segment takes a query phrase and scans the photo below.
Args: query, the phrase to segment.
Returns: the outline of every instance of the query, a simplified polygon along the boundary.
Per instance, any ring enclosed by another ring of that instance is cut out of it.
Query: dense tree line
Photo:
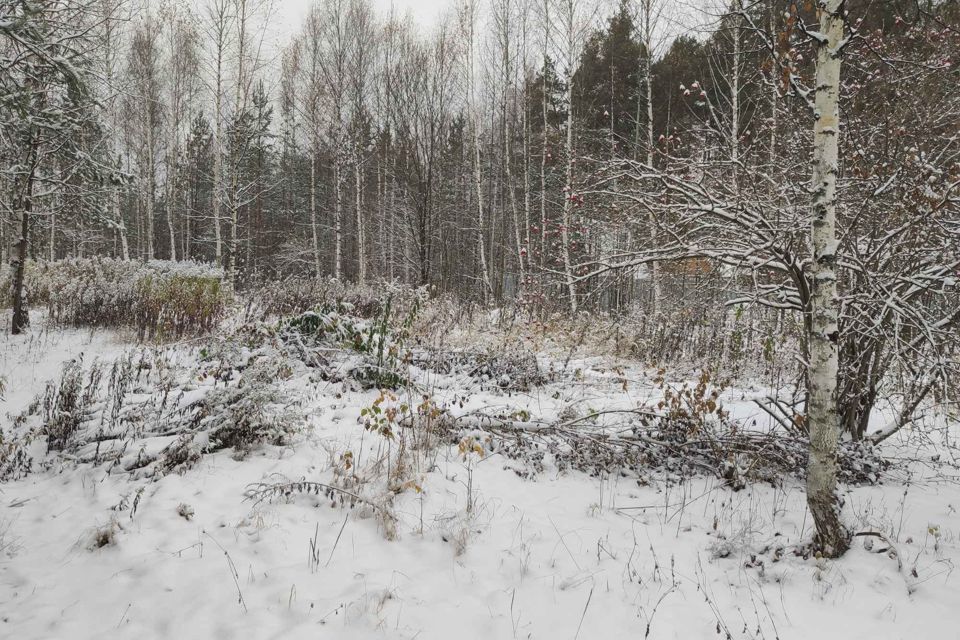
[[[70,199],[66,183],[43,197],[43,212],[33,216],[32,256],[107,254],[134,257],[218,261],[242,283],[244,274],[309,272],[358,280],[389,278],[480,296],[552,298],[551,282],[576,279],[613,246],[642,242],[647,235],[635,216],[611,215],[606,202],[582,203],[577,195],[587,180],[576,159],[628,158],[661,164],[695,156],[777,169],[810,147],[796,121],[798,107],[774,55],[795,56],[796,73],[810,74],[802,36],[776,3],[753,4],[745,21],[732,5],[707,35],[684,35],[657,43],[664,16],[652,0],[622,4],[606,19],[586,2],[498,0],[488,5],[466,0],[428,35],[411,22],[377,14],[362,0],[317,2],[296,37],[276,56],[267,50],[268,5],[251,1],[213,0],[195,11],[173,1],[135,6],[121,0],[31,1],[8,4],[8,22],[32,20],[53,27],[64,10],[76,13],[76,24],[58,23],[73,44],[82,40],[88,132],[75,139],[98,170]],[[860,29],[889,49],[915,46],[894,4],[870,12]],[[592,305],[608,280],[593,275],[572,296]],[[10,209],[3,218],[3,252],[12,251],[20,216]],[[950,7],[934,7],[915,20],[951,23]],[[871,123],[878,101],[859,98],[849,104]],[[939,48],[944,61],[954,56],[948,36]],[[876,47],[864,39],[864,65]]]
[[[608,256],[651,246],[649,219],[607,198],[584,198],[598,160],[625,158],[683,172],[706,160],[729,164],[729,178],[738,184],[747,170],[803,188],[805,156],[811,149],[792,79],[809,77],[813,61],[802,10],[768,2],[727,6],[708,32],[664,38],[667,20],[656,1],[622,2],[607,17],[585,0],[464,0],[429,32],[405,19],[377,14],[365,0],[322,0],[313,6],[295,37],[276,54],[267,37],[272,7],[260,0],[210,0],[196,8],[174,1],[137,4],[123,0],[21,0],[4,5],[5,74],[16,83],[35,62],[18,56],[18,27],[30,34],[33,24],[70,44],[76,97],[75,132],[61,137],[65,147],[37,168],[51,184],[31,198],[29,254],[37,258],[95,254],[220,262],[240,286],[248,276],[306,272],[355,280],[397,279],[479,298],[513,298],[596,305],[633,289],[635,280],[595,269]],[[943,29],[935,54],[947,63],[955,58],[954,7],[936,4],[921,10],[889,3],[866,12],[847,4],[858,17],[856,66],[845,86],[851,126],[843,144],[851,146],[903,109],[878,85],[899,74],[882,60],[918,54],[918,31]],[[16,192],[25,144],[12,115],[4,128],[4,190]],[[4,211],[1,247],[6,260],[19,236],[22,204]],[[937,91],[916,95],[915,109],[949,99]],[[938,77],[942,87],[956,78],[954,70],[913,74]],[[955,122],[947,109],[935,126],[945,133]],[[851,168],[869,156],[850,156]]]
[[[78,15],[75,24],[58,23],[65,38],[87,49],[75,51],[90,79],[85,84],[88,132],[74,138],[99,171],[70,199],[66,183],[45,196],[28,251],[36,257],[108,253],[134,257],[218,261],[242,282],[244,274],[304,271],[353,279],[390,278],[483,296],[545,295],[551,281],[575,279],[612,244],[644,242],[636,221],[608,215],[603,203],[582,203],[577,194],[587,177],[575,166],[577,158],[630,158],[662,163],[696,155],[773,168],[798,157],[808,144],[796,124],[796,104],[772,55],[795,56],[796,73],[810,73],[801,36],[776,2],[730,7],[707,36],[682,35],[657,47],[652,34],[663,30],[661,9],[650,1],[624,2],[606,19],[585,2],[498,0],[488,5],[466,0],[427,36],[411,22],[376,14],[364,0],[318,1],[293,41],[276,57],[266,49],[269,6],[249,0],[213,0],[196,11],[174,1],[136,6],[121,0],[22,1],[8,4],[7,22],[42,23],[53,30],[64,10]],[[915,46],[894,4],[870,12],[859,30],[889,49]],[[3,222],[3,251],[11,251],[20,215],[8,210]],[[601,280],[595,277],[572,296],[590,304]],[[950,20],[949,8],[935,7],[915,20]],[[877,101],[854,99],[850,108],[877,110]],[[951,60],[949,36],[940,46],[943,60]]]

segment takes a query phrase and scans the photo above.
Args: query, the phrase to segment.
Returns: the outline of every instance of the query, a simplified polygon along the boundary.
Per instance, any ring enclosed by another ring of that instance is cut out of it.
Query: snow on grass
[[[786,477],[779,485],[753,484],[736,493],[713,477],[670,483],[655,479],[645,486],[627,474],[559,472],[547,462],[540,473],[525,473],[523,461],[448,441],[407,455],[402,487],[386,484],[387,468],[399,475],[397,445],[360,426],[361,410],[374,404],[381,392],[341,380],[321,381],[298,370],[283,385],[306,416],[301,434],[286,446],[262,445],[241,456],[228,449],[202,456],[192,468],[153,479],[106,471],[105,465],[61,463],[0,487],[0,627],[3,637],[282,638],[871,638],[952,637],[960,620],[956,605],[960,489],[921,464],[912,469],[911,481],[848,489],[845,498],[845,518],[860,531],[876,531],[885,537],[863,536],[842,560],[830,561],[793,555],[812,533],[800,481]],[[540,421],[556,421],[572,408],[580,413],[634,407],[658,397],[644,370],[595,357],[562,363],[541,355],[542,364],[571,372],[529,391],[501,391],[495,381],[418,370],[418,382],[454,414],[526,412]],[[0,342],[8,388],[2,411],[17,414],[70,357],[113,359],[125,348],[107,333],[37,330],[36,334]],[[371,500],[346,509],[323,492],[299,491],[272,501],[249,499],[250,488],[284,479],[332,483],[347,451],[362,483],[354,489]],[[748,416],[749,403],[736,404],[736,390],[728,393],[730,410]],[[181,347],[182,361],[198,357],[196,348]],[[397,402],[420,402],[399,390]]]
[[[58,378],[65,363],[72,359],[82,356],[89,362],[97,358],[107,361],[111,360],[132,346],[114,332],[50,327],[46,321],[46,314],[42,312],[31,312],[33,328],[25,334],[14,336],[7,330],[0,332],[0,380],[4,381],[5,391],[0,394],[0,416],[20,413],[42,389],[46,382]],[[0,320],[5,328],[9,326],[10,312],[0,311]]]

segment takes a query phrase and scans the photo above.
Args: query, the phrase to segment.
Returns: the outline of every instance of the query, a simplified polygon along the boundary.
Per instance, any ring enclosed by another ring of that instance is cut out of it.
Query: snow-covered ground
[[[861,536],[842,560],[803,559],[793,553],[812,534],[801,482],[785,477],[780,484],[752,484],[736,493],[711,476],[674,484],[655,477],[643,485],[632,476],[559,471],[547,460],[539,471],[482,446],[442,442],[406,457],[405,485],[389,490],[376,472],[396,463],[394,445],[362,426],[361,410],[372,406],[380,393],[337,380],[322,381],[297,368],[280,387],[303,418],[303,429],[284,446],[260,445],[242,457],[228,449],[208,454],[183,471],[149,476],[60,457],[24,477],[0,485],[0,637],[7,638],[458,638],[866,638],[960,638],[960,593],[953,565],[960,560],[960,487],[937,469],[914,463],[875,486],[848,489],[844,515],[854,530],[881,532],[886,537]],[[484,409],[554,422],[569,407],[598,411],[637,406],[658,395],[650,375],[638,366],[599,357],[557,363],[541,353],[541,366],[578,371],[527,391],[507,393],[453,376],[421,373],[420,386],[431,389],[431,401],[461,416]],[[7,380],[0,413],[5,431],[71,358],[112,360],[134,346],[107,332],[38,329],[24,337],[0,337],[0,379]],[[365,483],[351,490],[364,499],[351,509],[307,490],[259,501],[247,493],[259,483],[303,480],[331,484],[348,450]],[[198,357],[195,345],[167,348],[170,358],[187,364]],[[753,411],[738,390],[727,392],[729,408],[742,415]],[[399,394],[397,403],[422,401]]]

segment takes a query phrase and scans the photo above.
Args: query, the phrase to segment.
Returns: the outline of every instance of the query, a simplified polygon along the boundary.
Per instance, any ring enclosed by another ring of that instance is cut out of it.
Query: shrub
[[[29,449],[36,434],[32,432],[28,432],[22,436],[18,437],[15,432],[22,425],[23,419],[18,418],[14,422],[14,429],[8,433],[0,428],[0,483],[25,477],[32,471],[33,459]]]
[[[43,409],[44,423],[50,449],[62,451],[68,444],[83,422],[86,408],[90,404],[89,391],[99,379],[99,369],[95,366],[90,375],[91,382],[87,387],[88,392],[84,392],[84,372],[81,360],[71,360],[64,367],[60,384],[48,383],[41,402]]]
[[[22,414],[14,418],[10,429],[0,429],[0,482],[23,477],[34,468],[34,454],[41,468],[66,463],[107,465],[110,473],[127,473],[136,478],[154,478],[191,468],[205,454],[229,448],[240,458],[261,444],[286,445],[305,426],[305,414],[285,388],[294,374],[305,372],[271,344],[251,351],[229,339],[209,341],[211,349],[200,362],[170,357],[170,348],[145,348],[125,353],[112,364],[95,361],[86,367],[79,358],[67,363],[59,380],[50,383]]]
[[[406,365],[410,356],[404,346],[409,334],[409,329],[419,305],[413,305],[398,327],[391,323],[393,306],[392,299],[388,297],[377,317],[366,321],[353,316],[354,308],[346,303],[325,303],[315,309],[281,322],[280,333],[285,342],[301,347],[305,342],[315,345],[323,344],[353,351],[361,355],[361,361],[349,370],[350,375],[366,387],[394,389],[404,385],[407,380]]]
[[[51,321],[68,326],[112,327],[135,328],[141,338],[174,338],[208,331],[215,327],[232,301],[232,293],[220,269],[194,262],[151,261],[146,263],[108,258],[73,258],[56,261],[31,261],[26,266],[24,286],[27,303],[46,306]],[[10,269],[0,274],[0,285],[9,293]],[[9,304],[7,293],[4,303]]]
[[[271,318],[299,315],[318,308],[348,308],[354,317],[365,319],[381,316],[389,300],[397,316],[405,316],[426,298],[425,288],[415,288],[391,282],[380,282],[369,284],[352,284],[329,278],[299,277],[288,277],[281,280],[260,283],[244,290],[246,302],[246,320],[264,320]]]

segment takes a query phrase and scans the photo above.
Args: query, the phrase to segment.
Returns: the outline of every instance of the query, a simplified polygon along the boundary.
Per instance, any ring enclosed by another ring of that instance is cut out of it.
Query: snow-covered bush
[[[290,277],[280,280],[267,282],[247,288],[242,295],[246,300],[247,320],[258,320],[302,314],[320,307],[347,307],[355,317],[367,319],[380,316],[389,301],[395,313],[402,316],[423,303],[427,297],[425,288],[415,288],[391,282],[381,282],[370,284],[357,284],[344,282],[330,278]]]
[[[549,376],[541,370],[535,353],[520,345],[497,350],[481,351],[449,350],[439,349],[419,352],[415,354],[415,363],[422,368],[446,374],[462,373],[479,382],[481,387],[486,390],[498,390],[506,392],[519,391],[525,392],[548,381]]]
[[[449,352],[456,350],[501,355],[541,352],[564,360],[584,354],[614,356],[693,373],[705,367],[722,372],[736,381],[759,380],[774,382],[797,375],[798,333],[801,327],[790,316],[758,306],[685,306],[656,314],[646,313],[643,308],[628,308],[618,313],[602,312],[584,312],[574,316],[564,313],[534,313],[520,305],[509,305],[496,309],[460,301],[450,297],[436,297],[424,303],[410,332],[418,344]]]
[[[361,356],[360,361],[340,370],[365,386],[393,389],[403,385],[407,379],[406,364],[409,358],[404,346],[416,307],[412,308],[405,319],[394,321],[392,301],[389,297],[377,317],[367,320],[354,317],[354,307],[347,303],[325,303],[312,310],[280,322],[280,338],[297,351],[302,360],[308,361],[310,347],[321,345],[354,351]]]
[[[85,417],[86,408],[89,403],[91,390],[99,379],[99,370],[95,364],[91,372],[89,384],[84,388],[84,372],[81,360],[72,360],[65,365],[59,384],[49,383],[41,401],[45,429],[50,450],[63,450],[80,427]]]
[[[286,444],[296,431],[302,427],[302,417],[296,412],[285,407],[286,399],[279,385],[285,377],[281,369],[285,364],[275,358],[266,357],[258,359],[243,372],[237,385],[213,390],[191,409],[192,416],[200,419],[200,426],[209,433],[209,450],[232,448],[238,455],[243,455],[256,445],[263,443],[278,445]]]
[[[218,323],[232,300],[232,293],[220,269],[202,263],[159,261],[144,262],[95,257],[91,258],[72,258],[55,261],[32,261],[27,264],[24,285],[28,304],[46,306],[51,321],[72,326],[119,327],[136,328],[141,338],[167,338],[209,331]],[[0,286],[9,293],[9,269],[0,274]]]
[[[31,472],[33,464],[33,457],[30,450],[34,434],[30,433],[21,436],[17,436],[12,432],[21,425],[22,419],[14,422],[14,429],[9,433],[0,429],[0,482],[19,479],[26,476]]]
[[[240,458],[259,445],[285,445],[305,426],[305,418],[285,388],[294,375],[307,375],[307,370],[271,343],[252,349],[236,345],[232,339],[210,340],[207,347],[197,348],[184,359],[172,357],[170,348],[143,348],[125,353],[112,363],[96,360],[86,366],[80,358],[68,362],[59,380],[50,382],[43,393],[8,427],[0,428],[0,482],[22,477],[35,469],[67,461],[76,464],[105,465],[110,473],[127,473],[136,478],[154,478],[188,469],[206,454],[229,448]]]

